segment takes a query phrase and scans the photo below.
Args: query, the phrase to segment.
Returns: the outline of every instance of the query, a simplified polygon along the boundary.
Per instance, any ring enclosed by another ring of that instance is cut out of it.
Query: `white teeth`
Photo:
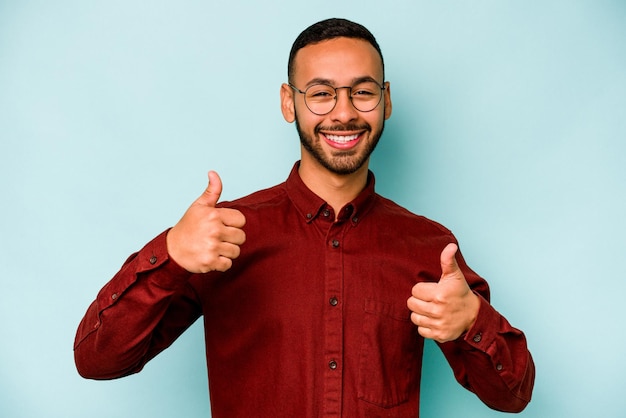
[[[326,135],[326,137],[330,140],[334,142],[341,143],[346,143],[354,140],[358,138],[359,134],[355,134],[355,135],[344,136],[334,135]]]

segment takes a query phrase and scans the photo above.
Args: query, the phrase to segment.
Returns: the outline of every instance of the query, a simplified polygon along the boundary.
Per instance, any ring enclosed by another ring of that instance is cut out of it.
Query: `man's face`
[[[391,104],[388,82],[382,98],[376,109],[369,112],[358,111],[349,99],[349,89],[338,89],[336,106],[330,113],[320,116],[313,113],[305,106],[304,95],[294,91],[284,84],[281,93],[283,114],[289,123],[295,120],[303,149],[302,156],[303,163],[312,162],[335,174],[344,175],[351,174],[362,168],[366,169],[369,158],[383,132],[384,122],[391,114]],[[298,51],[294,63],[295,72],[291,81],[296,88],[304,91],[311,85],[322,82],[335,87],[353,86],[358,80],[371,79],[382,85],[384,81],[381,58],[376,50],[367,41],[342,37],[307,46]]]

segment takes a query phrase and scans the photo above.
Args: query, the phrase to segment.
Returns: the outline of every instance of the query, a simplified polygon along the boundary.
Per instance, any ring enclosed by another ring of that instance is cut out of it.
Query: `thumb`
[[[440,257],[440,261],[442,273],[442,278],[447,276],[452,275],[459,271],[459,267],[456,261],[455,255],[458,249],[458,245],[451,243],[446,246],[442,252]]]
[[[208,176],[209,182],[207,187],[201,196],[197,199],[196,203],[197,203],[211,207],[215,207],[219,199],[222,192],[222,183],[220,178],[218,174],[214,171],[209,171]]]

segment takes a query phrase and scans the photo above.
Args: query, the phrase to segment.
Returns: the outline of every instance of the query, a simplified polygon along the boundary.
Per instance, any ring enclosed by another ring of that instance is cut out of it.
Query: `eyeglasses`
[[[320,116],[328,114],[335,108],[339,89],[348,89],[350,101],[356,110],[363,112],[369,112],[375,109],[381,101],[382,96],[382,92],[386,88],[373,81],[366,81],[355,84],[354,86],[334,87],[328,84],[319,83],[311,85],[304,92],[289,83],[289,86],[296,91],[304,95],[305,104],[310,111],[315,114]]]

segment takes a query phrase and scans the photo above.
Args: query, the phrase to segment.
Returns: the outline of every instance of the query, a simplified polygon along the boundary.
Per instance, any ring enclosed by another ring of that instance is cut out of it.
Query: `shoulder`
[[[288,199],[285,187],[285,182],[272,187],[260,190],[234,200],[220,202],[219,206],[241,210],[258,210],[266,207],[270,207],[282,204]]]
[[[376,194],[377,201],[373,209],[374,215],[380,219],[388,219],[390,225],[395,225],[400,228],[409,228],[409,230],[418,229],[422,231],[428,231],[435,234],[452,235],[451,231],[441,224],[422,215],[416,214],[404,207],[391,200],[380,195]]]

